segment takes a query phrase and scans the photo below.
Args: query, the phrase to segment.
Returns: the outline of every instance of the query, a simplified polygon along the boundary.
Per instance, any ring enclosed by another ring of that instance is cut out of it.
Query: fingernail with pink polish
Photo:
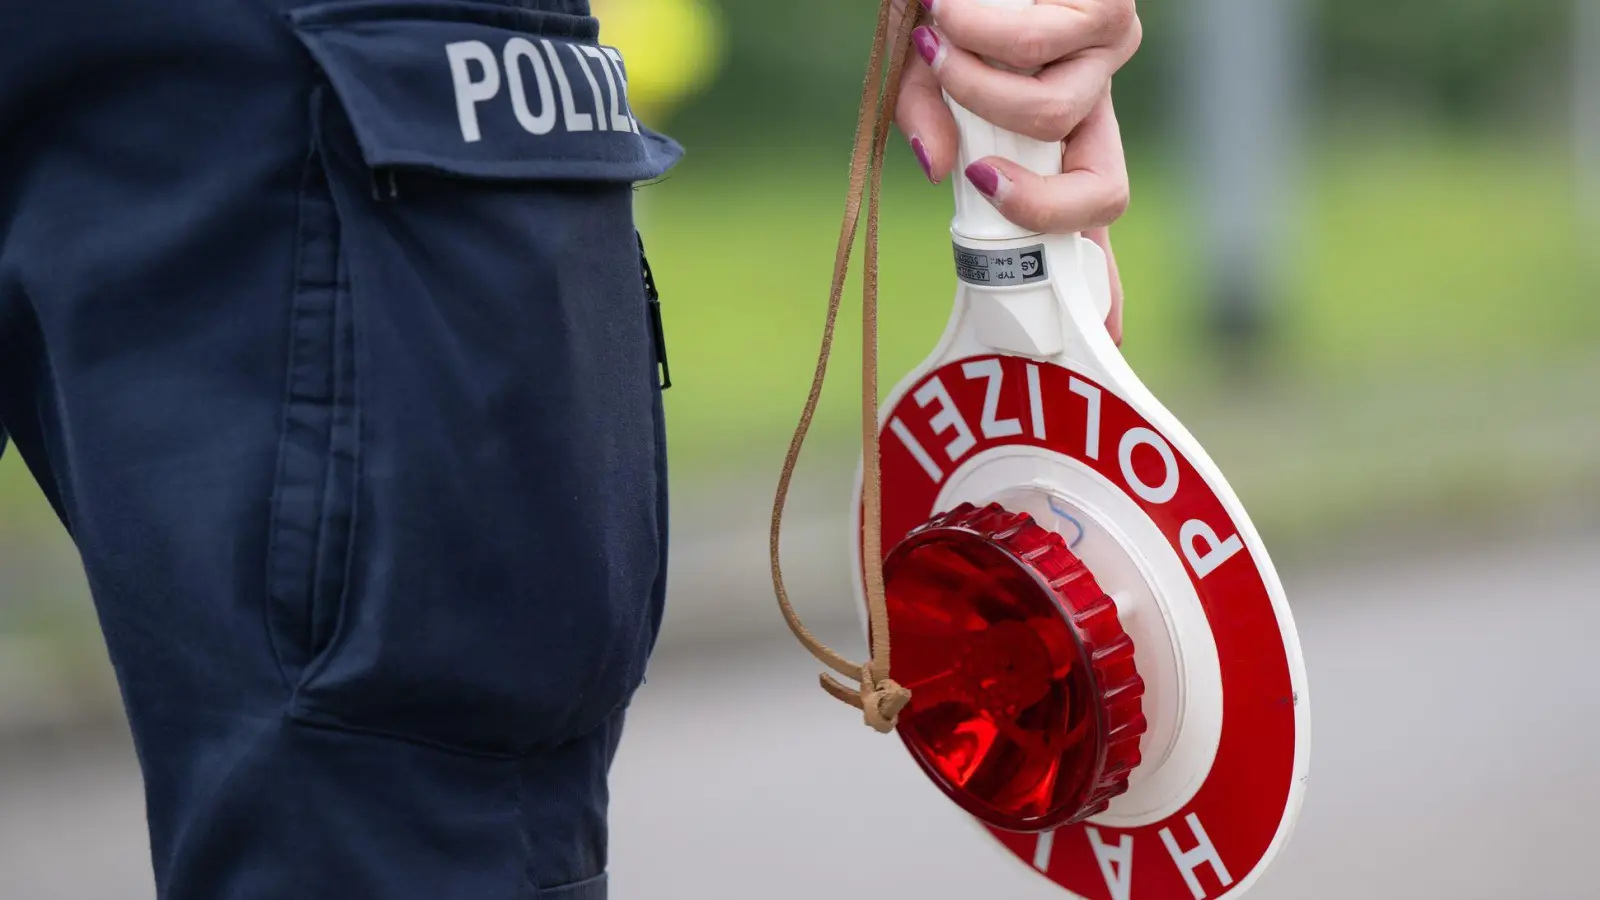
[[[965,170],[966,177],[978,191],[991,200],[1001,199],[1005,191],[1011,184],[996,167],[985,163],[976,162],[969,165]]]
[[[941,42],[936,33],[930,28],[926,26],[918,26],[912,33],[913,41],[920,55],[928,65],[934,66],[940,54]]]
[[[933,13],[936,0],[918,0],[921,4],[928,12]]]
[[[933,183],[938,183],[933,173],[931,159],[922,141],[917,137],[912,137],[911,146],[916,157],[928,180]]]

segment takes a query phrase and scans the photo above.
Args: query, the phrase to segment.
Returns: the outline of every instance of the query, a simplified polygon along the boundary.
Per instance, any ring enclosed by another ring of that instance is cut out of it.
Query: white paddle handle
[[[1039,141],[1004,129],[986,121],[962,107],[946,94],[945,99],[957,122],[960,136],[955,186],[955,215],[952,226],[957,236],[980,241],[1002,241],[1032,237],[1039,233],[1010,222],[968,180],[964,172],[970,163],[989,156],[997,156],[1013,161],[1038,174],[1048,176],[1061,174],[1061,145],[1057,142]],[[981,0],[982,5],[999,8],[1016,9],[1034,5],[1034,0]],[[991,61],[998,68],[1005,68]]]

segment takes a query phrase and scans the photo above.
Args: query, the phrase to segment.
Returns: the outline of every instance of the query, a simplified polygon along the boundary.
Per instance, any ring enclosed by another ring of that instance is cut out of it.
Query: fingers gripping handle
[[[976,240],[1007,240],[1035,236],[1037,232],[1012,223],[987,199],[974,186],[965,174],[969,164],[988,157],[995,156],[1011,160],[1036,173],[1047,176],[1061,174],[1061,144],[1040,141],[1000,128],[969,112],[947,96],[945,100],[955,117],[959,131],[958,168],[959,176],[955,181],[955,201],[956,211],[953,228],[960,236]]]
[[[1062,145],[1058,142],[1036,140],[992,124],[961,106],[946,93],[945,100],[957,123],[959,135],[957,178],[953,178],[956,208],[951,230],[956,243],[980,251],[1006,247],[1017,248],[1042,241],[1051,247],[1052,277],[1066,298],[1066,308],[1058,310],[1053,301],[1045,302],[1043,297],[999,296],[973,300],[987,308],[979,326],[980,340],[998,350],[1045,357],[1059,351],[1063,328],[1083,334],[1102,331],[1111,306],[1111,289],[1105,252],[1096,244],[1076,234],[1046,236],[1012,222],[972,184],[965,171],[970,164],[990,156],[1005,158],[1044,177],[1062,174]],[[1034,5],[1035,0],[978,0],[984,6],[1017,10]],[[966,287],[979,295],[991,292],[971,284]],[[1064,311],[1070,325],[1058,318]],[[1007,68],[991,60],[990,65]]]
[[[1053,176],[1062,172],[1062,151],[1059,143],[1036,140],[1007,130],[986,121],[959,105],[946,93],[945,100],[956,120],[960,137],[958,153],[958,176],[955,180],[955,214],[953,229],[959,236],[973,240],[996,241],[1026,238],[1038,234],[1006,219],[995,206],[978,191],[965,174],[968,165],[985,157],[998,156],[1012,161],[1040,175]],[[979,0],[984,6],[1011,9],[1024,8],[1034,5],[1034,0]]]

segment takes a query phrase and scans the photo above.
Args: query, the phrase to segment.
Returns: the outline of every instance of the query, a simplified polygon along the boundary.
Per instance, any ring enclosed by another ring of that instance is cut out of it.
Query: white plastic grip
[[[1061,145],[1057,142],[1040,141],[1007,130],[986,121],[961,106],[946,93],[945,100],[955,118],[960,136],[956,171],[954,180],[955,212],[952,229],[958,237],[981,241],[1006,241],[1032,237],[1039,233],[1010,222],[971,183],[965,174],[967,166],[977,160],[992,156],[1005,158],[1041,175],[1049,176],[1061,174]],[[1034,0],[979,0],[981,5],[998,8],[1017,9],[1034,5]]]

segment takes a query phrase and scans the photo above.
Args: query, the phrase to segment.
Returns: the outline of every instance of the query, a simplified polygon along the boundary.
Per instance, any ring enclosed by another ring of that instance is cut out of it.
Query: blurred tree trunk
[[[1582,225],[1587,231],[1585,237],[1591,241],[1600,241],[1600,0],[1575,0],[1574,15],[1573,71],[1574,121],[1575,147]]]
[[[1237,371],[1250,371],[1266,351],[1281,311],[1276,301],[1283,283],[1283,262],[1291,251],[1294,217],[1294,169],[1298,156],[1299,115],[1305,106],[1306,56],[1303,0],[1189,0],[1185,22],[1186,50],[1179,73],[1189,175],[1193,186],[1195,250],[1206,324],[1213,352]]]

